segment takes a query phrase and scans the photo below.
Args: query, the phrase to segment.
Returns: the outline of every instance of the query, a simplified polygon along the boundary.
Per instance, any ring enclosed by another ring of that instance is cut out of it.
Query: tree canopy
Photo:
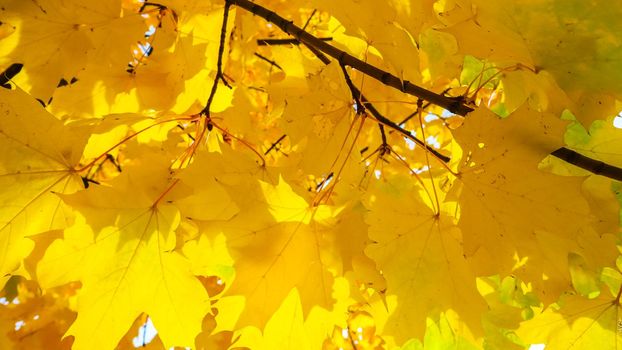
[[[620,209],[622,169],[622,2],[559,0],[255,0],[0,0],[0,349],[131,349],[135,347],[217,349],[616,349],[622,345]]]

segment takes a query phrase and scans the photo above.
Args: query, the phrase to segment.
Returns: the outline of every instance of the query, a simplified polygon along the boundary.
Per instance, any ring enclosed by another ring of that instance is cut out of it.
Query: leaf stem
[[[253,146],[246,141],[241,138],[234,135],[230,133],[222,127],[215,123],[211,119],[207,122],[215,128],[221,131],[222,133],[227,135],[238,141],[257,155],[261,162],[261,167],[265,167],[266,163],[265,159],[264,158],[260,152],[256,150]]]
[[[153,209],[157,208],[157,207],[159,203],[175,186],[179,183],[180,179],[176,178],[178,179],[174,179],[172,183],[168,186],[166,190],[163,191],[160,195],[154,202],[152,206]]]
[[[77,173],[87,170],[94,165],[94,164],[102,158],[106,157],[108,153],[131,139],[137,136],[141,133],[148,130],[153,127],[169,122],[184,120],[191,120],[196,119],[193,117],[183,117],[181,118],[177,118],[160,121],[144,128],[132,134],[127,136],[120,141],[115,144],[101,154],[93,160],[81,168],[73,170]]]
[[[332,194],[337,183],[351,153],[363,128],[366,118],[367,114],[357,114],[360,118],[360,125],[356,131],[351,145],[345,154],[345,158],[339,169],[334,176],[335,180],[329,187],[326,192],[322,194],[317,196],[313,203],[314,207],[318,205],[323,201],[328,202],[328,200]],[[337,160],[337,158],[331,167],[333,167]],[[345,146],[345,140],[344,143]]]
[[[429,157],[428,152],[425,152],[426,161],[428,168],[427,172],[428,172],[431,184],[436,202],[436,215],[440,214],[441,211],[440,204],[435,184],[434,183],[434,178],[432,174],[432,167],[429,161]],[[423,109],[423,100],[419,99],[417,104],[418,118],[419,123],[421,130],[423,139],[426,140],[425,132],[424,128],[422,115]]]

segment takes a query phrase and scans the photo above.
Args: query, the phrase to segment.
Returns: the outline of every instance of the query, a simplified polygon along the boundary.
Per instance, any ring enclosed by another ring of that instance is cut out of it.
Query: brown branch
[[[272,66],[276,67],[282,71],[283,71],[283,69],[279,64],[272,60],[271,60],[264,56],[258,53],[254,53],[254,57],[255,56],[268,63]]]
[[[384,150],[389,149],[390,149],[388,145],[385,131],[384,126],[383,124],[379,123],[378,125],[381,135],[382,145],[381,145]]]
[[[340,65],[347,85],[355,102],[355,108],[357,115],[362,115],[366,113],[366,109],[360,98],[361,92],[357,89],[352,81],[345,65]],[[384,154],[385,150],[390,149],[388,145],[385,132],[384,127],[382,123],[378,123],[379,130],[381,134],[382,143],[381,148],[383,151],[381,155]]]
[[[415,111],[411,113],[400,122],[399,121],[398,125],[402,125],[414,117],[417,116],[420,111],[419,110],[419,106]],[[428,102],[424,104],[423,104],[421,108],[422,108],[422,111],[429,107],[432,104]]]
[[[446,163],[452,159],[441,154],[436,150],[414,136],[408,131],[404,129],[397,124],[382,115],[375,107],[362,93],[357,87],[352,84],[350,87],[353,96],[359,96],[363,106],[367,106],[366,110],[368,110],[381,126],[387,126],[401,133],[408,138],[423,147],[434,155],[438,159]],[[330,59],[315,47],[303,43],[308,48],[325,64],[330,64]],[[384,127],[381,128],[382,134],[383,135]]]
[[[327,64],[331,62],[324,54],[338,60],[341,65],[351,66],[364,74],[381,82],[386,85],[439,106],[453,113],[463,116],[474,110],[470,106],[466,105],[462,96],[456,97],[449,97],[438,94],[413,84],[365,62],[327,43],[322,39],[316,37],[277,14],[263,7],[248,0],[225,0],[227,5],[235,5],[260,17],[278,26],[281,30],[295,38],[295,42],[300,42],[309,48],[323,63]],[[622,181],[622,169],[582,155],[569,149],[563,147],[551,153],[553,156],[598,175],[602,175],[615,180]],[[357,94],[363,103],[378,122],[397,131],[425,148],[438,158],[447,163],[450,159],[416,138],[397,124],[381,115],[369,101],[359,91]]]
[[[360,99],[360,91],[359,93],[355,92],[358,91],[354,85],[350,77],[346,67],[345,65],[340,65],[341,68],[344,75],[344,78],[349,89],[350,89],[352,97],[355,101],[355,105],[356,113],[360,115],[365,113],[365,108]]]
[[[594,159],[590,158],[567,148],[561,147],[550,154],[566,162],[591,172],[591,173],[604,176],[618,181],[622,181],[622,169]]]
[[[4,72],[0,73],[0,86],[11,90],[11,86],[7,83],[20,72],[23,67],[23,64],[17,63],[12,63]]]
[[[268,155],[272,150],[276,148],[279,143],[283,140],[284,140],[287,135],[285,134],[284,134],[276,140],[264,153],[264,155]]]
[[[296,39],[257,39],[257,45],[260,46],[268,46],[289,45],[300,45],[300,41]],[[331,41],[334,39],[331,37],[321,37],[323,38],[318,38],[318,40],[325,41]]]
[[[336,59],[342,64],[350,66],[360,71],[364,74],[381,82],[386,85],[397,89],[405,93],[410,94],[444,108],[450,112],[464,116],[473,110],[472,108],[463,103],[463,97],[454,98],[443,96],[418,86],[408,81],[403,80],[392,74],[367,63],[321,40],[272,11],[265,8],[248,0],[226,0],[226,4],[232,4],[263,18],[269,22],[273,23],[286,33],[292,36],[305,45],[312,47]]]
[[[217,70],[211,90],[207,101],[205,106],[200,114],[205,116],[209,116],[210,112],[209,110],[215,96],[218,86],[219,81],[223,82],[225,86],[231,88],[231,87],[225,78],[222,69],[222,59],[224,51],[227,24],[229,11],[231,4],[229,1],[226,1],[224,9],[223,17],[218,54],[217,66]]]
[[[310,23],[312,19],[317,12],[317,9],[314,9],[311,14],[302,28],[304,31]]]
[[[435,149],[425,143],[414,136],[408,131],[404,129],[398,125],[394,122],[380,114],[378,110],[366,99],[364,95],[361,95],[361,99],[366,106],[369,111],[374,117],[377,121],[383,125],[387,126],[399,132],[417,144],[423,147],[437,158],[446,163],[452,159],[440,153]]]

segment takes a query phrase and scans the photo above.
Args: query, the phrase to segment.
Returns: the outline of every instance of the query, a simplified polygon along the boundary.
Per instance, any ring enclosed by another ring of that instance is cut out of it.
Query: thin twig
[[[356,114],[361,114],[365,113],[365,108],[360,99],[360,92],[357,93],[358,90],[354,85],[348,73],[345,65],[340,65],[341,68],[344,75],[344,80],[345,78],[346,83],[350,90],[355,103]]]
[[[288,135],[284,134],[276,140],[264,153],[264,155],[266,155],[274,149],[274,148]]]
[[[302,28],[304,31],[310,23],[312,19],[317,12],[317,9],[314,9],[311,14]]]
[[[426,161],[428,168],[428,172],[431,184],[433,190],[436,207],[435,210],[437,215],[440,214],[440,204],[437,193],[436,187],[434,184],[434,178],[432,174],[432,167],[429,161],[429,157],[427,151],[425,154]],[[423,139],[426,139],[425,133],[425,129],[423,123],[422,113],[424,108],[423,107],[423,100],[419,99],[417,102],[418,117],[419,125],[421,129]]]
[[[414,117],[419,113],[419,107],[416,108],[418,109],[411,113],[401,121],[397,124],[399,125],[402,125]],[[431,105],[431,103],[427,102],[421,106],[422,110],[424,110]]]
[[[224,77],[222,69],[222,59],[224,51],[225,42],[226,36],[226,32],[229,10],[231,5],[231,1],[226,1],[224,9],[223,17],[218,54],[217,66],[217,70],[211,90],[206,104],[200,114],[205,116],[209,116],[210,112],[209,110],[215,96],[218,86],[219,81],[222,81],[227,88],[232,88],[231,87]]]
[[[381,134],[382,144],[384,150],[388,149],[388,145],[386,136],[384,128],[384,125],[379,123],[378,126]]]
[[[155,7],[159,10],[164,10],[168,8],[164,5],[163,5],[157,3],[149,2],[144,2],[138,12],[142,13],[147,6],[150,6]]]
[[[362,103],[375,119],[382,125],[387,126],[401,133],[430,152],[438,159],[446,163],[452,160],[448,157],[443,155],[436,150],[414,136],[412,134],[381,114],[369,100],[362,93],[353,83],[350,87],[354,96],[359,96]],[[324,64],[328,64],[331,62],[329,58],[316,48],[306,44],[304,45],[311,50]]]
[[[348,73],[345,65],[340,65],[347,85],[349,88],[353,97],[355,104],[356,113],[360,115],[366,113],[366,109],[364,105],[360,99],[361,92],[355,87]],[[381,156],[385,154],[390,149],[388,145],[385,132],[384,127],[381,123],[377,123],[381,134],[382,141],[381,150]]]
[[[615,300],[611,303],[614,305],[620,305],[620,298],[622,295],[622,286],[621,286],[617,294]]]
[[[254,53],[255,56],[266,62],[271,64],[271,65],[276,67],[282,71],[283,71],[283,69],[279,64],[272,60],[271,60],[264,56],[258,53]]]
[[[453,98],[440,95],[402,79],[390,73],[365,62],[323,41],[302,29],[274,12],[248,0],[226,0],[226,4],[232,4],[263,18],[277,26],[286,33],[291,35],[302,43],[314,48],[336,59],[342,64],[355,68],[368,76],[377,80],[388,86],[395,88],[405,93],[410,94],[444,108],[450,112],[464,116],[474,109],[463,103],[463,97]]]
[[[374,118],[378,121],[379,125],[387,126],[401,133],[416,143],[423,147],[428,151],[433,154],[436,158],[446,163],[452,160],[448,157],[443,155],[436,150],[425,143],[424,141],[420,140],[409,132],[389,119],[383,116],[367,98],[360,91],[357,87],[352,84],[350,87],[354,96],[360,96],[360,101],[361,99],[363,105],[367,106],[366,110],[368,110]],[[382,144],[388,147],[387,143]],[[388,149],[385,146],[384,150],[386,151]],[[383,141],[386,141],[386,135],[385,137]]]
[[[440,153],[435,149],[428,145],[426,143],[414,136],[408,131],[404,129],[389,119],[383,116],[372,104],[368,102],[364,95],[361,95],[361,99],[367,107],[367,109],[378,122],[395,130],[402,134],[419,145],[423,147],[435,157],[445,163],[449,162],[452,159]]]
[[[296,45],[296,46],[301,44],[299,40],[295,39],[288,38],[286,39],[257,39],[257,45],[260,46],[269,46],[290,45]],[[331,37],[320,37],[322,38],[318,38],[318,40],[325,41],[331,41],[334,39]]]
[[[357,345],[354,341],[353,336],[352,338],[353,332],[351,330],[349,325],[347,325],[348,335],[348,337],[350,341],[350,343],[353,348],[353,350],[358,350],[358,346]]]

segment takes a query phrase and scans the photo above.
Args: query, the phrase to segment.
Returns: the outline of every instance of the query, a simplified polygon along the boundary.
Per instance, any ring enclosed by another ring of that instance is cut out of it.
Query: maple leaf
[[[17,76],[22,85],[27,84],[32,95],[47,101],[62,78],[69,80],[73,77],[91,61],[97,61],[102,64],[121,59],[127,62],[129,57],[127,48],[144,34],[144,27],[140,17],[136,15],[121,16],[122,9],[120,1],[104,1],[96,3],[63,2],[57,1],[43,3],[35,2],[10,1],[2,7],[0,14],[1,21],[10,23],[17,28],[16,32],[0,43],[0,48],[7,53],[0,62],[1,66],[15,62],[23,62],[28,79],[22,82],[22,76]]]
[[[614,125],[617,116],[593,122],[587,130],[580,125],[575,124],[567,136],[568,143],[572,149],[593,159],[599,160],[611,165],[620,167],[622,164],[622,154],[616,150],[620,148],[620,144],[622,139],[622,130]]]
[[[246,185],[246,197],[255,199],[246,202],[241,208],[239,215],[229,221],[208,223],[199,227],[211,236],[221,232],[226,236],[228,249],[235,262],[236,277],[228,292],[234,295],[238,294],[246,296],[246,306],[241,318],[241,324],[264,324],[272,313],[291,289],[297,287],[300,292],[304,308],[307,312],[314,305],[330,306],[333,274],[329,268],[329,259],[324,251],[323,246],[328,243],[324,237],[329,229],[315,221],[331,213],[325,209],[316,214],[305,200],[297,196],[290,187],[282,183],[276,186],[261,182],[250,188]],[[265,191],[265,197],[261,194]]]
[[[282,305],[274,314],[270,320],[266,325],[264,332],[263,347],[266,349],[310,349],[303,325],[303,317],[302,308],[300,304],[300,298],[296,290],[293,290],[284,300]],[[287,333],[282,332],[284,329],[288,329]]]
[[[597,2],[589,4],[578,1],[508,1],[492,3],[478,0],[449,2],[443,19],[447,25],[446,31],[455,36],[461,44],[460,51],[499,62],[520,62],[538,72],[543,71],[549,72],[556,85],[560,86],[569,98],[566,102],[585,125],[616,112],[614,96],[620,94],[619,81],[620,69],[614,63],[619,61],[622,48],[615,38],[622,28],[614,18],[620,15],[622,8],[616,6],[605,9]]]
[[[75,336],[74,348],[78,349],[99,346],[113,347],[140,313],[147,312],[159,330],[161,339],[166,346],[179,345],[193,345],[195,336],[201,330],[201,321],[208,309],[209,297],[199,281],[191,274],[189,263],[175,251],[175,231],[180,221],[179,209],[169,204],[159,204],[159,195],[166,194],[167,184],[159,177],[148,177],[162,171],[155,166],[142,166],[135,174],[130,170],[114,181],[116,185],[111,188],[104,187],[75,194],[64,198],[76,211],[76,224],[66,231],[64,240],[58,240],[51,245],[38,267],[38,274],[44,286],[49,287],[76,280],[81,281],[83,286],[78,295],[78,317],[66,334]],[[130,187],[136,192],[129,202],[124,196]]]
[[[328,1],[315,0],[313,5],[330,12],[346,27],[346,34],[359,37],[378,50],[385,58],[387,63],[392,66],[399,76],[406,80],[419,80],[418,61],[419,57],[417,48],[410,35],[414,35],[418,33],[409,33],[398,25],[396,19],[400,13],[401,7],[409,5],[398,2],[382,3],[371,1],[349,1],[338,4]],[[356,6],[360,11],[353,12],[348,9]],[[399,18],[405,20],[401,23],[409,23],[405,18]],[[404,12],[414,15],[415,11]],[[399,52],[394,49],[398,47],[402,48]],[[425,4],[429,6],[430,2]]]
[[[387,280],[387,293],[397,295],[397,306],[387,325],[393,334],[403,340],[413,336],[419,337],[424,334],[426,317],[431,316],[437,317],[441,312],[454,311],[469,325],[476,325],[476,321],[468,317],[482,313],[484,305],[475,287],[473,272],[464,256],[462,248],[462,234],[449,217],[437,216],[420,198],[417,189],[410,187],[412,183],[406,179],[397,179],[381,187],[370,200],[369,211],[366,221],[369,225],[369,235],[373,242],[365,249],[366,253],[375,261],[378,268]],[[479,329],[475,328],[471,332],[477,333]]]
[[[572,294],[564,296],[556,307],[549,308],[519,329],[519,334],[525,339],[533,343],[545,343],[554,348],[577,349],[590,348],[617,349],[622,340],[617,330],[619,321],[620,306],[616,298],[609,295],[603,295],[593,299],[588,299]]]
[[[526,239],[525,237],[537,237],[539,231],[545,231],[561,238],[570,236],[579,241],[583,240],[599,246],[600,238],[591,227],[597,221],[590,213],[589,207],[580,190],[583,177],[561,177],[538,170],[538,164],[546,155],[559,146],[565,123],[548,114],[532,111],[524,106],[502,121],[488,110],[481,108],[469,116],[464,125],[453,134],[467,153],[459,169],[459,184],[451,190],[451,196],[458,199],[461,210],[459,224],[464,234],[465,254],[476,263],[478,273],[491,274],[489,259],[493,259],[496,272],[502,267],[509,273],[513,271],[536,284],[558,284],[557,288],[564,288],[563,281],[555,282],[550,276],[561,276],[553,271],[545,271],[550,265],[541,263],[547,247],[537,244],[537,239]],[[544,300],[554,301],[561,290],[547,296],[540,289]],[[601,254],[615,253],[614,247],[603,244]],[[558,252],[560,246],[553,246],[550,250]],[[567,271],[567,267],[562,266],[560,271]]]
[[[8,277],[20,267],[23,258],[27,256],[33,248],[33,242],[26,237],[52,230],[66,228],[68,218],[65,207],[56,193],[71,193],[82,187],[82,181],[73,170],[79,161],[88,136],[74,131],[65,126],[53,116],[42,109],[39,104],[21,90],[12,91],[0,89],[0,108],[2,116],[0,120],[0,146],[3,151],[0,155],[0,186],[4,189],[0,195],[0,264],[1,286],[5,283]],[[48,139],[45,135],[50,132],[58,135],[58,140]]]

